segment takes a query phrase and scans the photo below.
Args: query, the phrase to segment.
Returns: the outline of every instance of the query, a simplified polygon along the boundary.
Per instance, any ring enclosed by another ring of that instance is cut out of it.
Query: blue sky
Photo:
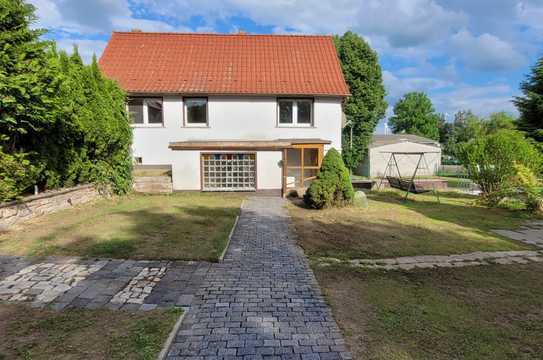
[[[249,33],[269,33],[340,34],[350,29],[363,36],[379,54],[386,88],[390,115],[394,104],[407,91],[423,91],[429,94],[437,110],[451,120],[456,110],[467,109],[483,116],[495,111],[505,111],[517,114],[510,100],[519,93],[519,84],[543,51],[543,0],[278,0],[274,1],[252,0],[57,0],[29,0],[36,8],[39,19],[35,26],[50,30],[46,36],[57,41],[60,48],[69,49],[76,43],[82,55],[87,61],[95,53],[100,55],[112,31],[137,28],[146,31],[212,32],[229,33],[242,30]],[[384,130],[381,122],[377,132]]]

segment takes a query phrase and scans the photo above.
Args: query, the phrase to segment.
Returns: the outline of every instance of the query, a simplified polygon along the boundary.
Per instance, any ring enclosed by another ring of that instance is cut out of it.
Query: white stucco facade
[[[441,162],[441,148],[438,146],[434,146],[407,141],[375,147],[371,147],[368,151],[368,154],[358,169],[358,174],[373,178],[382,177],[385,171],[392,152],[398,152],[413,153],[412,155],[408,154],[402,154],[396,155],[398,166],[402,177],[408,177],[412,175],[416,167],[419,157],[416,153],[425,152],[424,158],[426,161],[427,169],[419,169],[417,176],[430,175],[435,175],[439,169]],[[393,169],[392,176],[398,175],[396,169]]]
[[[325,151],[332,147],[341,150],[342,112],[342,97],[314,98],[313,107],[313,127],[295,127],[279,126],[277,118],[277,97],[225,96],[208,96],[208,127],[190,127],[184,125],[183,96],[163,96],[163,125],[150,127],[137,125],[133,127],[133,156],[141,158],[142,165],[172,165],[173,190],[201,190],[201,180],[200,157],[204,151],[194,150],[173,150],[168,147],[171,142],[222,140],[245,140],[308,139],[321,139],[330,141],[330,145],[325,145]],[[282,185],[281,151],[255,151],[257,166],[257,189],[262,190],[281,189]],[[207,151],[215,153],[228,151]]]

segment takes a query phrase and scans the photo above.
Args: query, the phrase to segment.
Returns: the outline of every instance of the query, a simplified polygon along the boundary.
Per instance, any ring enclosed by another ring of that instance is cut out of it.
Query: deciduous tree
[[[432,139],[439,140],[439,130],[440,116],[436,112],[429,97],[425,93],[419,92],[412,92],[406,94],[398,101],[394,107],[394,115],[389,119],[389,123],[392,127],[394,133],[405,133],[418,135]]]

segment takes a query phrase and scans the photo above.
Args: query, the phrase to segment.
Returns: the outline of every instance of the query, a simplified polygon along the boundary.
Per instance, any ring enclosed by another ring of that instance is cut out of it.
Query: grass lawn
[[[2,339],[0,343],[0,359],[116,359],[155,359],[173,326],[181,314],[181,310],[154,311],[133,313],[121,311],[99,310],[70,310],[59,312],[51,310],[33,309],[23,305],[0,304],[0,332]]]
[[[292,221],[298,235],[299,243],[310,257],[330,256],[343,259],[362,258],[382,258],[402,256],[452,254],[479,251],[520,250],[529,248],[525,245],[508,240],[490,232],[491,229],[514,229],[531,216],[526,212],[501,209],[489,209],[475,204],[475,197],[454,192],[441,194],[441,203],[437,203],[433,195],[416,195],[406,202],[402,201],[402,194],[396,191],[383,191],[368,194],[369,207],[365,209],[351,207],[339,209],[313,210],[304,208],[300,202],[288,204]]]
[[[0,254],[36,256],[63,255],[139,259],[154,259],[217,260],[225,247],[229,233],[238,214],[243,195],[236,194],[184,193],[176,193],[169,195],[137,195],[101,200],[90,204],[86,204],[36,219],[25,224],[22,229],[12,231],[0,235]]]
[[[334,315],[343,331],[355,359],[543,359],[543,263],[533,263],[528,265],[497,265],[451,269],[421,270],[406,272],[383,272],[358,270],[341,267],[314,268],[318,280],[333,309]]]

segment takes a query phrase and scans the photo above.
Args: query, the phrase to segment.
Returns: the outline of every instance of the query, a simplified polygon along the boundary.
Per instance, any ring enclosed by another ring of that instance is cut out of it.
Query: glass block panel
[[[203,154],[203,160],[204,191],[252,191],[256,190],[256,176],[255,172],[256,166],[256,158],[254,154]]]

